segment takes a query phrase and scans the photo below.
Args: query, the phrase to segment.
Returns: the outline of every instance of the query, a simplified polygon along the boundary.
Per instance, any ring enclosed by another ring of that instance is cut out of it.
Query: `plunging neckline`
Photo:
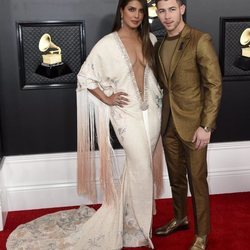
[[[148,64],[146,64],[144,68],[143,79],[143,92],[141,96],[141,94],[135,77],[135,73],[132,65],[131,60],[128,54],[128,52],[117,31],[113,33],[114,34],[119,45],[121,49],[121,51],[127,63],[130,73],[131,78],[135,88],[137,97],[140,102],[140,107],[143,111],[148,109],[148,82],[147,77],[148,79]]]

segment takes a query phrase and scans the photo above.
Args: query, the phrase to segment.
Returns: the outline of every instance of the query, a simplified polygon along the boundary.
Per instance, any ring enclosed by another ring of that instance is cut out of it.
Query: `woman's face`
[[[123,26],[124,28],[137,29],[141,24],[143,20],[144,16],[144,12],[142,4],[137,0],[131,0],[133,1],[129,1],[127,5],[123,8],[125,9],[121,9],[121,16],[123,20]]]

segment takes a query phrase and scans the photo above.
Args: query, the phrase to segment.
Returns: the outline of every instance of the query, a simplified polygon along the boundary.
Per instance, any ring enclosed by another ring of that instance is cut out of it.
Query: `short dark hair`
[[[178,2],[180,6],[181,5],[185,4],[184,1],[185,0],[176,0],[177,4]],[[159,3],[157,2],[164,1],[169,1],[167,0],[155,0],[156,5]]]

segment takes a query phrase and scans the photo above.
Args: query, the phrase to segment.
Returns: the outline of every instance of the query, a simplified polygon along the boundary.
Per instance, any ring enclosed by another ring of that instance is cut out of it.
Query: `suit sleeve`
[[[215,129],[216,125],[216,119],[219,109],[222,91],[222,86],[221,73],[217,55],[212,44],[212,40],[209,34],[205,34],[201,36],[201,37],[198,43],[197,50],[197,61],[199,66],[201,77],[201,82],[204,96],[203,101],[203,110],[201,118],[201,126],[206,126]]]

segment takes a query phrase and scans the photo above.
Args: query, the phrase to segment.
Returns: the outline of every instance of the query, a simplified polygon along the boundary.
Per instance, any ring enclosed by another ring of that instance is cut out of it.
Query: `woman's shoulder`
[[[113,39],[114,34],[113,33],[109,33],[103,37],[98,41],[97,42],[92,48],[89,54],[90,56],[103,55],[107,55],[105,54],[110,53],[110,48],[114,48],[113,44],[114,38]]]
[[[112,33],[114,32],[110,33],[101,38],[95,45],[95,47],[100,47],[108,45],[113,42],[114,38],[114,33]]]

